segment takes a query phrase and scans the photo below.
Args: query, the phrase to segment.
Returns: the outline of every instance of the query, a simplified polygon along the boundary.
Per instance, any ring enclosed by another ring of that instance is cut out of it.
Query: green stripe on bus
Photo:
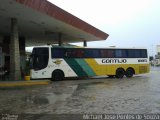
[[[76,61],[80,66],[80,68],[81,66],[84,72],[85,70],[85,74],[86,72],[88,76],[95,76],[96,75],[94,71],[92,69],[84,59],[84,58],[80,59],[75,59]]]
[[[85,58],[80,59],[76,58],[78,59],[72,58],[64,58],[64,59],[73,70],[79,77],[86,76],[95,76],[96,74],[84,59]],[[64,46],[62,47],[65,48],[69,48],[67,47],[72,48],[77,48],[74,46],[66,46],[68,47]]]
[[[83,69],[77,62],[75,59],[71,58],[64,58],[64,59],[67,63],[79,77],[87,76],[87,74]]]

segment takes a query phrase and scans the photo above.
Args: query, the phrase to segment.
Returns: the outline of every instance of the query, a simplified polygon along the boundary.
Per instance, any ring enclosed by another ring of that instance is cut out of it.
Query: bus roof
[[[77,48],[91,49],[146,49],[148,48],[142,47],[129,47],[131,48],[127,47],[85,47],[73,45],[65,45],[61,46],[55,45],[44,45],[42,46],[36,46],[33,48],[41,48],[46,47],[59,48],[75,48],[79,49]]]

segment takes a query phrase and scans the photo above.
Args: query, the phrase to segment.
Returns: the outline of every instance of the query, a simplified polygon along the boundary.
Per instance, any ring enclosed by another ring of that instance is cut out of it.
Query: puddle
[[[78,84],[78,86],[76,90],[78,91],[79,90],[86,89],[90,86],[92,86],[100,84],[105,84],[102,82],[92,82],[90,83],[82,83]]]
[[[53,104],[57,101],[64,101],[72,95],[70,94],[58,94],[52,93],[48,93],[46,97],[51,105],[52,104]]]
[[[78,90],[87,89],[92,87],[105,88],[110,88],[111,87],[111,83],[97,82],[93,82],[89,83],[80,83],[77,88],[77,92]]]
[[[65,101],[69,96],[70,98],[71,94],[61,94],[49,93],[45,94],[47,95],[41,96],[27,96],[24,98],[25,102],[38,105],[53,104],[57,102],[55,101]]]
[[[34,101],[33,102],[38,105],[42,105],[50,103],[49,102],[49,100],[47,98],[43,97],[35,97]]]
[[[44,105],[49,103],[49,101],[46,97],[40,96],[27,96],[23,99],[25,99],[25,102],[39,105]]]

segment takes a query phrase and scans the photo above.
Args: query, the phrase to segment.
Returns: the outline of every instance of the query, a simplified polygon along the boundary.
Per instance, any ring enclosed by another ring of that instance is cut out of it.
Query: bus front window
[[[48,48],[34,48],[30,59],[30,65],[32,69],[36,70],[40,70],[46,68],[48,64],[49,56],[49,52]]]

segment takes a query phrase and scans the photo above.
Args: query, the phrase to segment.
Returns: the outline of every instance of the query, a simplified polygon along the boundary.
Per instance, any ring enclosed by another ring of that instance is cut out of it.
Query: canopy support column
[[[60,33],[58,33],[58,45],[61,46],[62,46],[62,34]]]
[[[15,18],[11,18],[11,33],[10,48],[10,79],[13,80],[21,80],[21,76],[20,63],[20,54],[19,43],[19,39],[18,24],[18,20]]]
[[[83,41],[83,46],[86,47],[87,47],[87,41]]]

